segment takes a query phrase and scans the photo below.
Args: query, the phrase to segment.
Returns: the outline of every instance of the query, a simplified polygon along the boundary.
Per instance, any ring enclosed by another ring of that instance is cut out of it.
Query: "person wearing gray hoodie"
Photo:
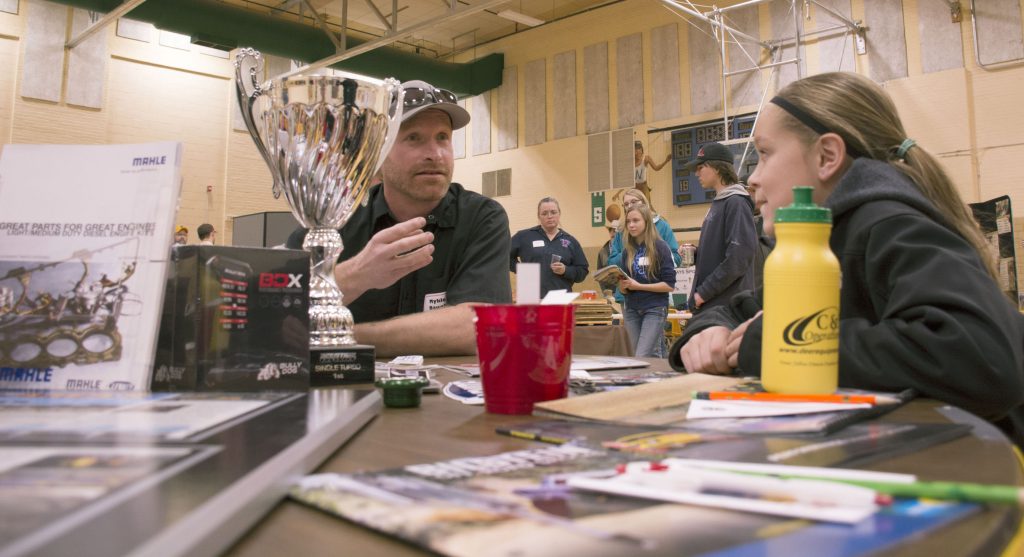
[[[686,164],[686,168],[693,170],[704,189],[715,189],[716,195],[702,225],[698,246],[695,256],[695,273],[692,289],[687,300],[688,309],[697,311],[728,304],[733,294],[754,288],[754,264],[758,241],[753,218],[754,203],[743,185],[739,184],[733,164],[733,153],[721,143],[708,143],[700,148],[695,159]]]

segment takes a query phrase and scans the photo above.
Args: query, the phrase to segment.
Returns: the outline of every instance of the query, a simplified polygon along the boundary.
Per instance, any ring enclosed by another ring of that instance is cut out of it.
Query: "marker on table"
[[[720,391],[697,391],[692,394],[692,399],[703,400],[725,400],[775,402],[804,402],[827,403],[892,404],[901,402],[898,397],[883,395],[827,394],[794,394],[759,392]]]
[[[550,436],[538,433],[516,430],[508,428],[496,428],[495,433],[507,435],[511,437],[544,442],[559,445],[567,443],[572,439]]]
[[[1015,486],[987,484],[979,484],[952,482],[928,482],[896,483],[855,480],[821,479],[825,481],[830,481],[860,486],[896,497],[935,499],[984,503],[999,503],[1020,505],[1024,504],[1024,489]]]
[[[669,466],[688,466],[718,470],[763,477],[773,477],[783,479],[794,479],[815,480],[859,486],[895,497],[915,498],[1024,505],[1024,488],[1010,485],[963,483],[959,482],[920,482],[911,480],[914,476],[853,470],[745,463],[718,461],[682,459],[665,459],[662,463]]]

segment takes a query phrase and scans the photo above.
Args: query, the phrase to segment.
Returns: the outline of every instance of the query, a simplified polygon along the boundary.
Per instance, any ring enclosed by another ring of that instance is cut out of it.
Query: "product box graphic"
[[[131,145],[4,145],[0,165],[0,387],[75,390],[145,390],[149,384],[180,181],[181,144],[169,142]]]
[[[280,390],[307,390],[310,384],[308,299],[309,291],[309,255],[306,251],[214,246],[180,246],[174,248],[161,319],[157,354],[153,370],[152,389],[156,391],[184,391],[203,390],[226,391]]]

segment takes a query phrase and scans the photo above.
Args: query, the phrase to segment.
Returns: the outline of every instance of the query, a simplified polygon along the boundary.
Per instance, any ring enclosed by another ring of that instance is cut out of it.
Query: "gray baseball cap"
[[[417,80],[403,82],[402,87],[405,92],[403,122],[407,121],[420,112],[429,109],[441,110],[449,115],[453,130],[457,130],[466,126],[470,120],[470,115],[465,109],[458,105],[456,96],[448,90],[437,88],[426,82]]]

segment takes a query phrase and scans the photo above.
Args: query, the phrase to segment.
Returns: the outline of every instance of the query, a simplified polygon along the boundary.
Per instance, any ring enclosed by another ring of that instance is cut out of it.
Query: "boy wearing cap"
[[[421,81],[403,82],[405,96],[402,123],[394,144],[380,170],[381,184],[370,189],[363,204],[340,231],[344,247],[334,274],[344,296],[344,303],[353,313],[357,342],[374,345],[378,356],[413,354],[426,355],[452,355],[476,353],[472,303],[510,303],[511,291],[507,267],[510,237],[507,214],[499,203],[451,182],[453,163],[452,132],[468,124],[470,117],[450,92]],[[290,237],[288,247],[300,247],[305,230]]]
[[[695,255],[695,275],[691,291],[687,301],[688,307],[693,310],[728,304],[733,294],[754,288],[754,256],[758,243],[753,220],[753,202],[743,185],[737,183],[737,177],[733,165],[733,154],[727,147],[719,143],[709,143],[700,148],[695,158],[684,167],[693,170],[704,189],[715,189],[716,195],[702,225],[698,248]]]

